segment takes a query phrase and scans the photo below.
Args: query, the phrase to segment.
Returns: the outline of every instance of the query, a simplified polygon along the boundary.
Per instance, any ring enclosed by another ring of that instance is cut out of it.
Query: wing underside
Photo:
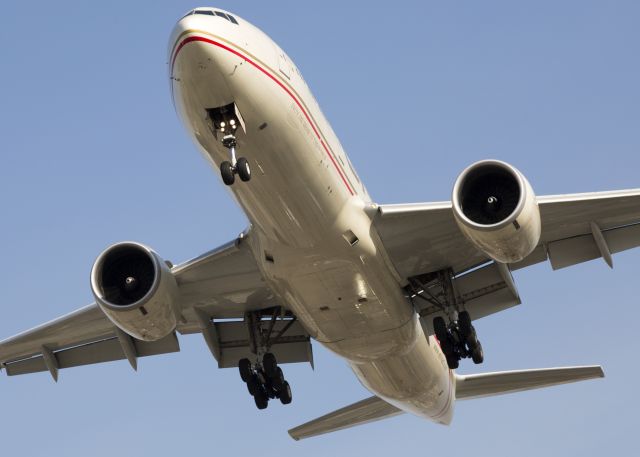
[[[504,265],[495,263],[471,244],[457,227],[450,202],[418,204],[384,205],[379,206],[373,220],[391,262],[409,290],[427,290],[427,296],[437,297],[443,292],[438,289],[438,282],[433,280],[435,272],[452,270],[454,284],[459,298],[474,320],[519,304],[520,299],[510,272],[548,260],[554,270],[600,258],[613,267],[613,254],[640,246],[640,189],[633,190],[538,197],[542,225],[541,242],[530,255],[519,263]],[[419,313],[423,316],[434,315],[442,311],[436,300],[421,301],[417,295]]]
[[[281,363],[313,362],[309,336],[295,318],[283,312],[274,294],[266,287],[246,241],[249,234],[245,233],[237,240],[173,268],[180,294],[181,319],[175,332],[158,341],[150,342],[136,340],[115,326],[95,303],[50,322],[0,342],[0,368],[4,368],[9,376],[47,371],[57,380],[59,370],[71,367],[127,359],[135,370],[140,357],[176,352],[180,350],[177,334],[201,334],[221,368],[234,367],[240,358],[249,357],[255,349],[244,321],[248,312],[264,321],[263,327],[270,329],[272,350]]]

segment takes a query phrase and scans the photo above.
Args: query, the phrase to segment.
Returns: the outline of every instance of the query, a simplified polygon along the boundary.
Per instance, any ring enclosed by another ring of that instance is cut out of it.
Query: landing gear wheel
[[[258,409],[262,410],[267,408],[269,400],[269,399],[263,389],[259,389],[254,396],[254,400],[256,405]]]
[[[441,341],[440,342],[440,347],[444,355],[448,358],[457,359],[457,357],[454,350],[454,347],[449,338],[446,338]]]
[[[459,366],[459,359],[458,355],[450,338],[446,323],[442,317],[439,316],[433,319],[434,330],[442,351],[446,358],[448,367],[451,369],[457,369]]]
[[[273,353],[267,352],[269,353],[264,354],[262,363],[264,371],[267,376],[272,379],[276,376],[278,367],[276,358]]]
[[[246,158],[242,157],[237,160],[236,166],[236,170],[240,178],[244,182],[248,182],[251,178],[251,170],[248,162]]]
[[[277,366],[276,372],[274,376],[270,378],[271,380],[272,385],[277,389],[282,389],[286,381],[285,380],[283,372],[281,368]]]
[[[442,343],[448,339],[447,327],[445,322],[442,317],[438,316],[438,317],[434,318],[433,323],[435,334],[442,347]]]
[[[474,331],[466,338],[466,342],[471,351],[473,351],[480,343],[477,337],[477,335],[475,331]]]
[[[463,311],[458,314],[458,323],[460,330],[463,334],[465,338],[474,333],[469,313],[467,311]]]
[[[256,396],[256,395],[260,390],[261,392],[261,387],[260,382],[256,374],[252,375],[251,376],[247,382],[247,387],[249,392],[252,396]]]
[[[291,388],[288,382],[284,381],[282,385],[282,389],[279,396],[281,403],[287,405],[285,404],[290,404],[292,401],[292,393]]]
[[[478,340],[476,345],[472,350],[472,359],[475,364],[480,364],[483,362],[484,358],[483,349],[481,344]]]
[[[246,383],[250,380],[251,376],[252,376],[251,363],[248,358],[244,358],[239,361],[238,366],[240,374],[242,380]]]
[[[222,179],[225,184],[229,186],[233,184],[235,180],[235,175],[234,170],[232,164],[228,161],[223,161],[220,165],[220,170]]]

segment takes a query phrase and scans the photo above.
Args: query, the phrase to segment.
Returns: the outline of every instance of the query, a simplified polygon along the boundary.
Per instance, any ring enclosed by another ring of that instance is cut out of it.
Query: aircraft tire
[[[233,167],[229,161],[223,161],[220,165],[220,170],[222,179],[225,185],[229,186],[233,184],[235,180],[235,175]]]
[[[483,349],[481,344],[478,340],[476,345],[472,350],[472,359],[475,364],[479,364],[483,363],[484,358]]]
[[[458,323],[460,330],[464,334],[465,339],[473,333],[475,333],[474,331],[469,313],[467,311],[463,311],[458,314]]]
[[[282,385],[282,389],[281,389],[279,397],[282,404],[287,405],[285,404],[290,404],[292,401],[292,393],[291,388],[288,382],[284,381]]]
[[[247,388],[249,392],[252,396],[256,396],[254,395],[261,390],[261,386],[258,378],[257,375],[253,374],[249,379],[247,382]]]
[[[277,366],[276,372],[274,376],[270,378],[272,385],[277,389],[282,389],[286,381],[285,380],[283,372],[281,368]]]
[[[433,323],[434,331],[437,338],[440,342],[442,346],[442,341],[448,340],[448,336],[446,324],[442,317],[439,316],[434,318]]]
[[[264,354],[262,364],[265,373],[270,379],[274,379],[275,376],[277,376],[277,371],[278,367],[276,358],[273,353],[267,352],[269,353]]]
[[[459,366],[459,359],[454,355],[446,355],[447,364],[450,369],[457,369]]]
[[[254,396],[254,400],[257,408],[261,410],[266,409],[268,405],[269,399],[266,394],[262,389],[259,389]]]
[[[466,342],[468,346],[472,351],[479,345],[479,341],[477,337],[477,335],[475,331],[471,331],[473,332],[466,337]]]
[[[242,157],[238,159],[236,165],[236,169],[239,176],[242,181],[245,182],[249,181],[251,178],[251,170],[248,162],[246,158]]]
[[[244,358],[239,361],[238,366],[241,378],[245,383],[249,382],[250,379],[252,375],[251,364],[249,360],[250,359]]]

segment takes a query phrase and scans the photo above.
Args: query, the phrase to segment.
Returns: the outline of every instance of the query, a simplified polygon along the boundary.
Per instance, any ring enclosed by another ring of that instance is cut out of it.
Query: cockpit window
[[[231,15],[220,11],[204,10],[195,10],[187,14],[187,16],[191,14],[197,14],[213,16],[217,16],[225,19],[236,25],[238,25],[238,21]]]

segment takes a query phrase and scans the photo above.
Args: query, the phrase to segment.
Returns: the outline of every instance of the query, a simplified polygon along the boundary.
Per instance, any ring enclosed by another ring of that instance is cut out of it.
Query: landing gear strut
[[[459,367],[459,363],[462,358],[471,358],[476,365],[484,361],[484,353],[469,314],[457,300],[452,278],[454,273],[450,270],[446,270],[430,274],[412,278],[408,287],[411,299],[419,298],[431,305],[435,306],[446,317],[438,316],[433,319],[433,326],[435,335],[446,358],[448,367],[453,370]]]
[[[295,321],[294,317],[274,336],[272,336],[278,314],[274,309],[271,320],[267,322],[268,326],[265,330],[262,325],[263,321],[259,312],[250,312],[245,314],[245,320],[248,324],[251,346],[251,350],[256,356],[254,362],[247,358],[241,359],[238,364],[241,379],[246,383],[248,391],[254,398],[255,403],[259,410],[267,408],[270,399],[278,399],[285,405],[292,402],[292,392],[289,383],[285,380],[283,371],[278,364],[275,356],[270,350],[271,345],[278,340]]]

